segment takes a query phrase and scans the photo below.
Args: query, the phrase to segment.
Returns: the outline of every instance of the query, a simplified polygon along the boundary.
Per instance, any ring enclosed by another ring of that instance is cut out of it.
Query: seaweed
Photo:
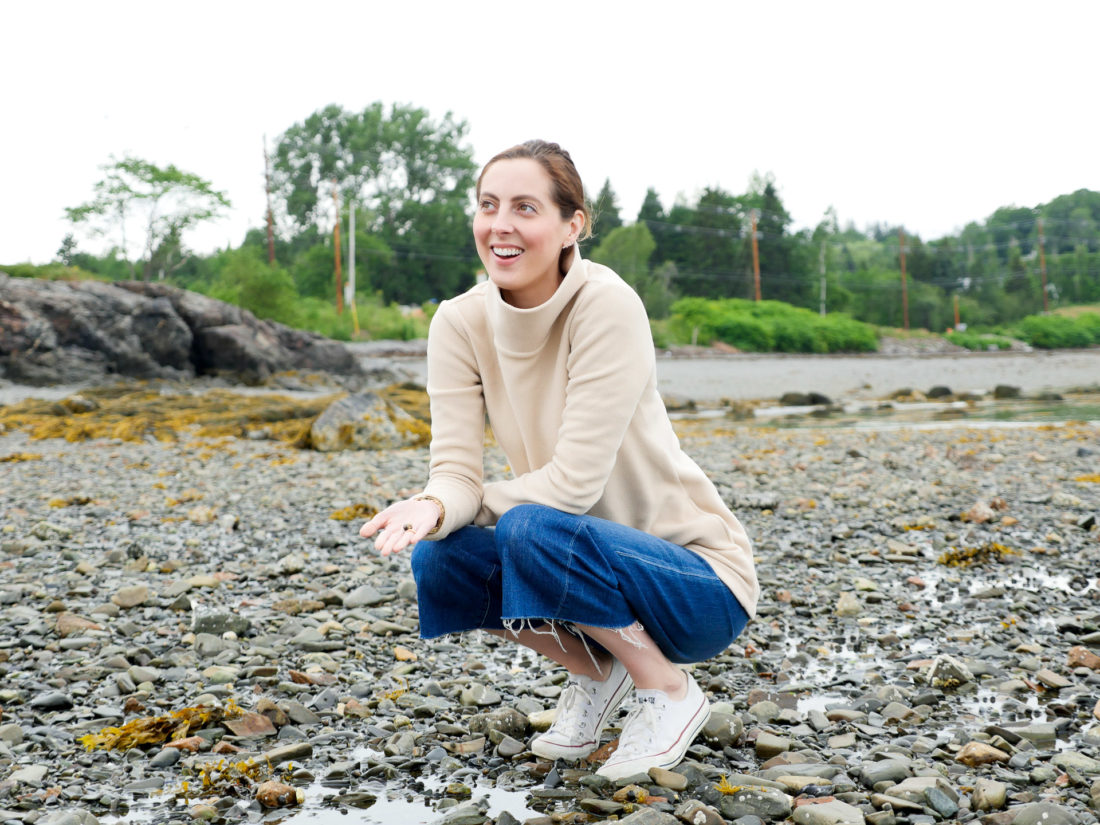
[[[119,726],[104,727],[99,733],[83,735],[78,741],[89,751],[95,750],[122,751],[141,745],[153,745],[184,738],[209,725],[219,723],[222,719],[239,717],[243,712],[236,703],[230,700],[225,709],[202,705],[173,711],[166,715],[138,718]]]

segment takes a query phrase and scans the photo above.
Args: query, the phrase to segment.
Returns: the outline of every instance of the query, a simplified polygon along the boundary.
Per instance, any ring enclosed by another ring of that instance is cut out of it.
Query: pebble
[[[486,822],[477,800],[494,787],[536,795],[496,817],[498,825],[570,816],[619,815],[619,822],[867,822],[877,825],[1030,816],[1087,822],[1100,804],[1097,739],[1100,683],[1099,533],[1077,526],[1100,509],[1100,485],[1072,480],[1095,472],[1077,447],[1098,448],[1100,432],[1090,425],[985,431],[963,425],[931,431],[724,430],[720,437],[684,430],[680,439],[729,501],[767,503],[738,510],[754,538],[762,589],[759,614],[730,649],[693,670],[713,701],[712,716],[681,766],[635,779],[665,802],[615,802],[617,786],[593,775],[596,761],[551,770],[528,752],[530,737],[550,724],[565,674],[489,636],[419,641],[416,596],[406,553],[381,560],[354,536],[358,525],[329,517],[357,501],[374,507],[422,485],[429,457],[425,449],[319,453],[244,438],[205,444],[36,441],[13,429],[0,433],[0,456],[35,451],[45,459],[3,464],[0,578],[0,756],[12,764],[7,780],[47,767],[39,783],[62,788],[61,811],[30,795],[19,802],[39,825],[79,804],[96,816],[115,816],[123,805],[153,825],[169,821],[162,804],[203,760],[254,758],[300,776],[309,810],[322,806],[311,776],[355,784],[353,791],[324,789],[346,807],[401,797],[438,820]],[[201,704],[223,707],[232,699],[246,715],[195,731],[195,752],[154,745],[108,756],[85,752],[77,738],[128,721]],[[221,803],[225,791],[180,810],[241,822],[250,803]],[[450,781],[466,787],[471,797],[436,799],[430,789]],[[49,499],[72,500],[94,486],[97,504],[48,507]],[[939,563],[962,550],[982,556],[973,567]],[[499,450],[485,452],[489,476],[506,473]],[[977,501],[989,506],[993,519],[962,520]],[[208,518],[196,505],[234,514]],[[602,740],[617,736],[620,714]]]

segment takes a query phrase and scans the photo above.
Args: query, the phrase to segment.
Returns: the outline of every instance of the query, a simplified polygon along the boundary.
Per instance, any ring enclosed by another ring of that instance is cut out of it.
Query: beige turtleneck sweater
[[[435,540],[471,523],[490,525],[513,506],[532,502],[576,514],[588,514],[636,528],[690,549],[705,558],[751,617],[760,596],[749,539],[702,470],[681,449],[656,386],[655,356],[647,315],[636,293],[610,269],[574,256],[571,268],[553,296],[538,308],[518,309],[506,303],[495,285],[487,281],[440,305],[429,330],[428,381],[432,420],[430,478],[425,492],[442,500],[447,514]],[[483,484],[483,450],[485,414],[515,476],[510,480]]]

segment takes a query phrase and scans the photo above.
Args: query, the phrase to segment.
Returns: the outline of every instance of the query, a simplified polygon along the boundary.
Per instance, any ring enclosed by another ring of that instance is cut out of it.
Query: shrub
[[[1027,316],[1018,323],[1017,328],[1021,337],[1033,346],[1046,349],[1085,347],[1090,345],[1093,340],[1088,328],[1074,320],[1064,316],[1055,315],[1037,316]]]
[[[768,352],[773,350],[775,346],[775,339],[769,326],[763,322],[748,315],[738,314],[725,317],[720,320],[715,330],[716,336],[721,340],[739,349],[760,352]]]

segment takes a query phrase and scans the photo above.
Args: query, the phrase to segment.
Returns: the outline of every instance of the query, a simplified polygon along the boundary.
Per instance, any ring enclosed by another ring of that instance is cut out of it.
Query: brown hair
[[[591,237],[591,211],[585,198],[582,181],[569,153],[557,144],[540,140],[529,140],[497,154],[485,164],[477,181],[476,192],[480,199],[482,179],[490,166],[499,160],[533,159],[545,170],[551,181],[551,195],[564,220],[570,220],[579,209],[584,217],[584,226],[578,241]]]

